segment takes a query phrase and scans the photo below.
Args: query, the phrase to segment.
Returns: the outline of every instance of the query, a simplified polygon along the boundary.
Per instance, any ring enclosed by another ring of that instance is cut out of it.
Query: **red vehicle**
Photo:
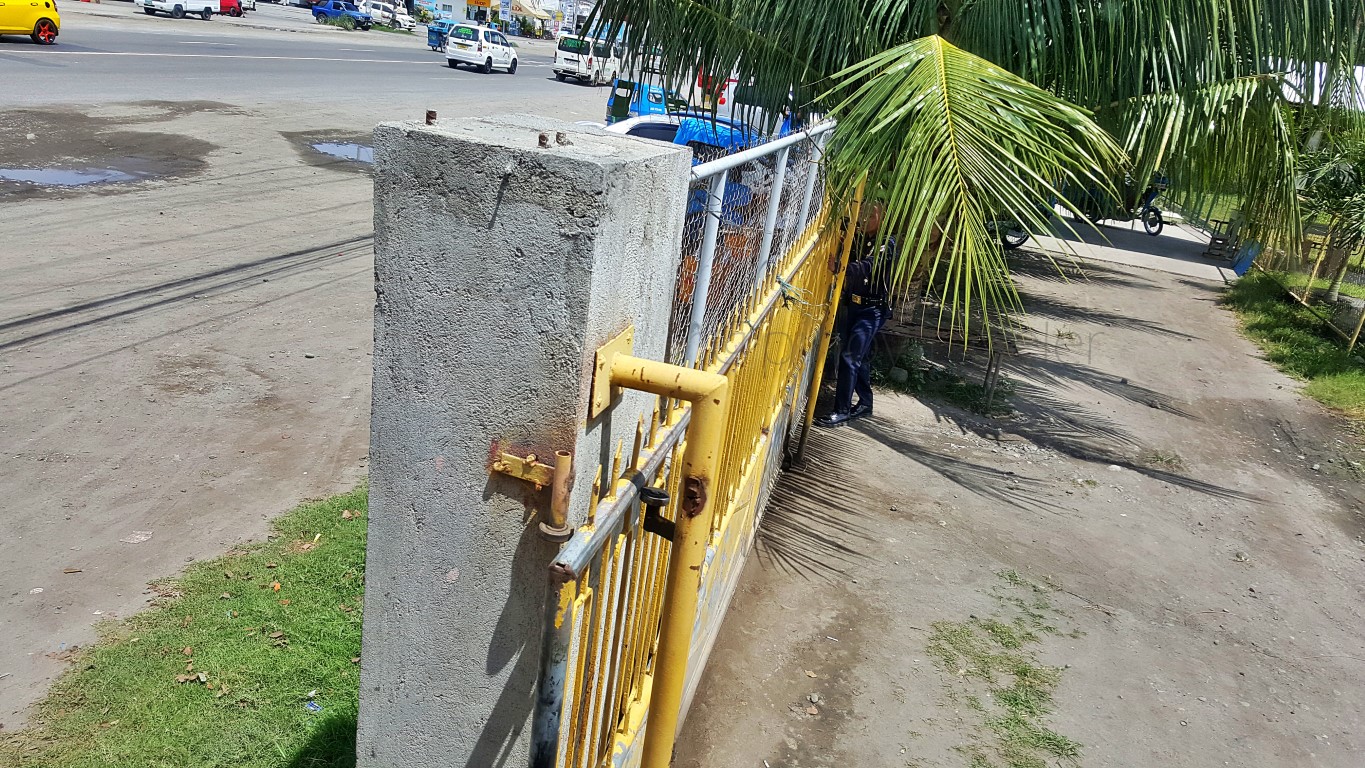
[[[220,13],[234,17],[240,17],[244,14],[240,0],[220,0]]]

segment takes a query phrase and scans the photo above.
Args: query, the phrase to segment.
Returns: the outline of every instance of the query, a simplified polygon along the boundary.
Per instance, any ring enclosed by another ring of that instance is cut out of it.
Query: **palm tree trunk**
[[[1342,284],[1349,267],[1349,251],[1341,245],[1334,235],[1327,247],[1325,261],[1328,268],[1327,273],[1333,276],[1325,297],[1327,303],[1334,304],[1338,301]]]

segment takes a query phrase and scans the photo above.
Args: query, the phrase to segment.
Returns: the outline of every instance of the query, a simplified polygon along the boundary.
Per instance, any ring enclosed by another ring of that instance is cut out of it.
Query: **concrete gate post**
[[[379,126],[375,132],[375,261],[376,291],[369,528],[357,752],[361,768],[421,768],[519,766],[527,764],[548,565],[558,546],[539,537],[536,513],[549,507],[549,492],[489,470],[497,451],[553,457],[558,449],[576,455],[570,525],[581,523],[597,467],[623,439],[630,445],[638,415],[652,405],[647,395],[628,393],[613,411],[587,422],[595,349],[631,324],[635,330],[634,355],[663,359],[686,199],[690,152],[527,115]]]

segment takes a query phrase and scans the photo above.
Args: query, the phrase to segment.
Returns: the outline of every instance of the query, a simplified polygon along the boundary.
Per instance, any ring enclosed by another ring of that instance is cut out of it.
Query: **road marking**
[[[230,54],[200,54],[178,53],[100,51],[52,51],[44,50],[36,54],[46,58],[52,55],[75,56],[119,56],[142,57],[203,58],[265,60],[308,61],[368,63],[416,64],[430,67],[438,62],[432,61],[362,59],[327,57],[264,56],[258,55]]]
[[[238,44],[225,43],[209,40],[203,41],[177,41],[181,44],[204,44],[225,46],[232,47],[236,47]]]

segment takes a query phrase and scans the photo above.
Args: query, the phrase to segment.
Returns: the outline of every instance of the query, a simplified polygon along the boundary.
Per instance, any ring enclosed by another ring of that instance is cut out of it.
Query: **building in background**
[[[468,15],[466,0],[415,0],[415,7],[427,10],[437,19],[447,19],[459,21],[467,19]]]
[[[553,16],[541,8],[538,0],[510,0],[511,14],[519,22],[519,28],[516,32],[523,35],[539,35],[551,30]],[[528,22],[531,28],[525,29]]]

